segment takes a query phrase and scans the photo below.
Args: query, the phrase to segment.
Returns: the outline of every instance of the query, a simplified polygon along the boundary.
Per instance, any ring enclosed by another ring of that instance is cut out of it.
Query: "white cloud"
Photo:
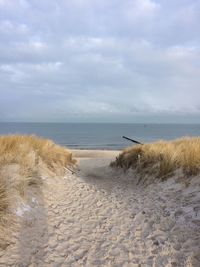
[[[29,4],[28,1],[24,0],[0,0],[0,8],[13,8],[18,7],[27,8],[31,6]]]
[[[33,41],[28,44],[28,45],[30,48],[31,49],[39,50],[43,50],[47,48],[48,47],[46,43],[44,42],[37,41]]]
[[[6,0],[0,0],[0,7],[3,7],[11,5],[12,1]]]
[[[152,1],[153,0],[136,0],[134,1],[127,1],[127,5],[125,7],[125,16],[130,22],[135,23],[139,22],[143,24],[143,25],[150,22],[151,19],[155,19],[154,18],[158,13],[161,7],[160,8],[160,4],[157,3]]]
[[[196,47],[194,46],[172,46],[171,48],[170,46],[168,50],[169,56],[180,58],[191,56],[194,54],[195,54]]]
[[[160,4],[157,3],[151,0],[136,0],[135,2],[135,6],[137,9],[138,12],[139,10],[139,15],[144,14],[142,15],[147,15],[151,14],[155,12],[160,8]]]
[[[50,62],[46,63],[36,64],[32,65],[32,66],[34,69],[40,72],[45,72],[49,74],[50,74],[50,72],[58,71],[62,68],[63,64],[62,62]]]
[[[15,23],[15,24],[12,22],[8,20],[4,20],[0,21],[0,30],[1,34],[27,34],[29,30],[27,26],[28,25],[23,24],[19,24]]]

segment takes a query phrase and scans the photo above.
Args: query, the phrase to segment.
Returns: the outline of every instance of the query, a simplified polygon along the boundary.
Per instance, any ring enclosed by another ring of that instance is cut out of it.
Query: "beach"
[[[120,151],[105,151],[72,150],[73,154],[77,161],[77,167],[73,169],[66,169],[65,176],[49,177],[44,172],[42,177],[44,184],[40,192],[32,188],[26,201],[20,204],[16,212],[17,219],[15,230],[8,241],[7,246],[0,251],[0,266],[54,266],[90,267],[94,266],[127,267],[143,267],[147,266],[158,267],[181,267],[200,266],[200,255],[199,251],[200,239],[200,189],[199,177],[193,177],[189,184],[180,180],[179,174],[163,182],[159,182],[148,185],[137,183],[132,170],[126,172],[108,167],[110,163],[118,155]]]
[[[0,221],[0,267],[200,267],[200,0],[123,0],[0,0]]]

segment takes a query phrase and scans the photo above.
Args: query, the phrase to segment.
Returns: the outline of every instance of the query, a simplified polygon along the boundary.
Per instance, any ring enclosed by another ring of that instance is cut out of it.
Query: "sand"
[[[75,150],[74,154],[78,159],[79,167],[73,175],[69,170],[64,177],[49,178],[44,176],[44,184],[40,193],[35,190],[30,191],[30,196],[26,203],[20,203],[18,208],[15,212],[18,219],[18,226],[11,238],[8,246],[0,251],[0,266],[50,266],[54,267],[59,266],[85,267],[100,266],[125,267],[144,267],[148,266],[157,267],[200,267],[200,178],[195,177],[184,183],[180,182],[179,175],[161,183],[154,183],[150,185],[137,184],[133,171],[126,173],[113,170],[109,167],[110,161],[114,159],[118,153],[117,151],[81,151]]]

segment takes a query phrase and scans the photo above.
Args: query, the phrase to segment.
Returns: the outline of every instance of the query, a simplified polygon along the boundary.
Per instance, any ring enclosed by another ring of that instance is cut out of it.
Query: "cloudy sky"
[[[74,122],[200,122],[200,0],[41,0],[0,0],[0,121],[41,121]]]

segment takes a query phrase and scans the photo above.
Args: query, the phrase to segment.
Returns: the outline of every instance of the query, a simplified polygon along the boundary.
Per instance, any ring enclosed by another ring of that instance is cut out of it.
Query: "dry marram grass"
[[[59,174],[64,173],[64,167],[68,165],[76,164],[72,157],[72,154],[66,149],[57,145],[50,140],[45,139],[34,136],[11,135],[9,136],[0,136],[0,209],[1,223],[4,219],[12,202],[11,197],[14,191],[23,197],[26,192],[28,187],[32,185],[41,185],[42,181],[40,174],[41,168],[48,170],[52,174]]]
[[[117,157],[115,161],[111,163],[111,167],[119,167],[125,170],[132,168],[136,170],[140,174],[148,173],[157,176],[155,177],[165,178],[174,172],[175,170],[180,168],[187,176],[199,174],[200,170],[200,138],[196,137],[192,138],[187,137],[168,142],[164,141],[160,141],[155,143],[142,145],[137,145],[133,147],[126,149]]]
[[[4,221],[4,216],[2,216],[6,213],[5,212],[8,208],[9,204],[9,200],[6,188],[6,183],[3,177],[1,175],[0,177],[0,223],[1,225]]]

